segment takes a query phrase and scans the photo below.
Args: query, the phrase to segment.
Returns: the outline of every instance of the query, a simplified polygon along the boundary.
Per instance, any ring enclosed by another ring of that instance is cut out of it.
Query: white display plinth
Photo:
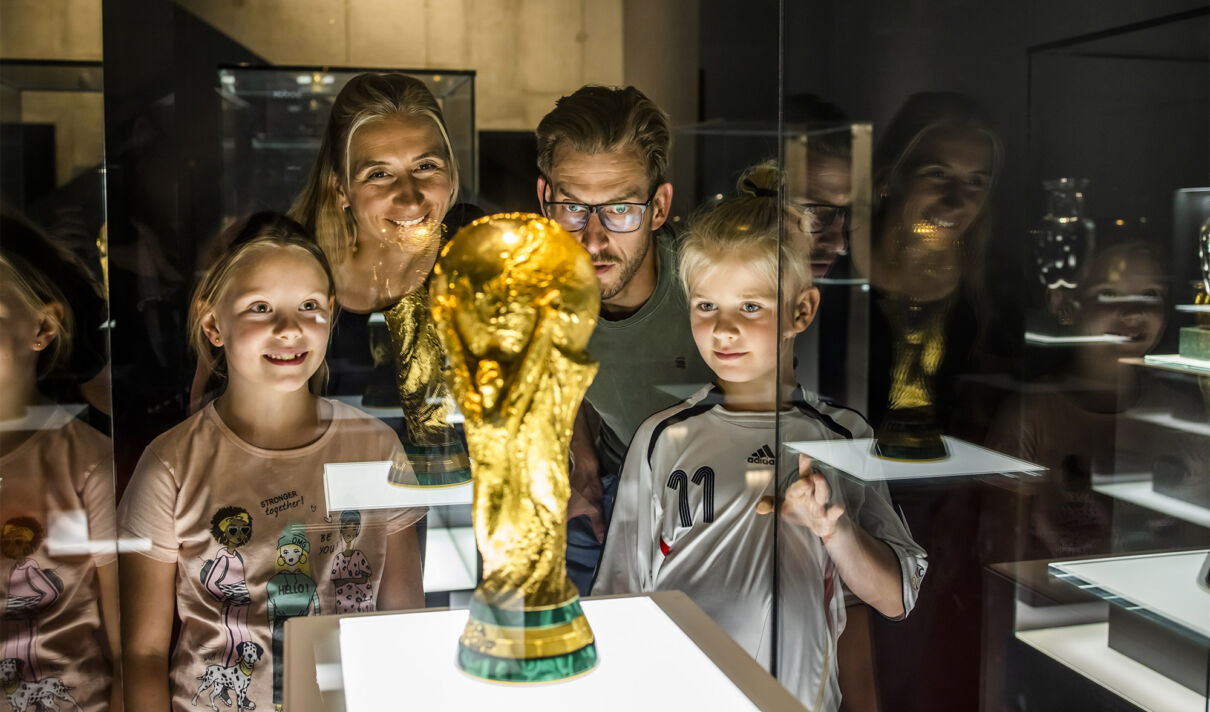
[[[943,436],[950,455],[941,461],[913,462],[883,459],[872,453],[873,439],[831,440],[786,442],[785,446],[793,451],[802,453],[860,480],[871,482],[875,481],[925,479],[994,474],[1034,474],[1045,471],[1044,467],[999,453],[949,436]]]
[[[470,710],[566,710],[612,712],[629,709],[718,709],[732,712],[757,711],[756,707],[680,629],[648,598],[624,598],[583,602],[583,610],[594,632],[600,663],[586,675],[556,683],[519,685],[492,683],[464,674],[455,664],[456,644],[467,622],[468,612],[458,610],[341,620],[341,650],[346,705],[349,712],[366,712],[398,708],[404,688],[408,707],[426,709],[452,708]],[[401,686],[400,672],[406,671],[409,681]],[[393,641],[412,641],[411,645],[398,645]]]
[[[1140,612],[1166,620],[1169,624],[1201,637],[1210,645],[1210,594],[1198,587],[1196,579],[1209,550],[1204,550],[1053,563],[1048,567],[1052,573],[1094,594],[1118,604],[1127,604]]]
[[[347,463],[328,463],[324,465],[324,478],[327,510],[329,514],[349,509],[377,509],[425,506],[469,505],[472,500],[472,481],[455,485],[426,487],[402,487],[390,484],[388,477],[391,463],[386,461]]]
[[[801,705],[681,592],[669,591],[643,595],[582,600],[583,610],[594,632],[600,663],[586,675],[559,682],[523,685],[492,683],[462,673],[455,662],[458,641],[470,613],[466,610],[435,610],[393,614],[360,614],[290,618],[285,633],[285,707],[293,712],[355,712],[403,709],[523,711],[545,710],[610,711],[689,709],[774,712],[804,712]]]

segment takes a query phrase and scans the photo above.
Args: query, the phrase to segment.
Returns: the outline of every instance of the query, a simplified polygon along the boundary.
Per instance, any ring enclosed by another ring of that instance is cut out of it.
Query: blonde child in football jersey
[[[779,608],[778,673],[782,683],[810,709],[837,710],[840,700],[835,662],[837,642],[846,620],[840,583],[888,618],[901,618],[911,609],[924,571],[924,556],[888,503],[885,487],[863,486],[788,450],[774,452],[777,421],[782,442],[867,437],[870,428],[858,413],[825,402],[794,383],[793,339],[811,324],[819,305],[819,292],[812,286],[809,251],[779,237],[779,220],[787,208],[778,197],[779,172],[769,163],[749,169],[740,182],[741,196],[713,207],[692,220],[681,250],[681,280],[689,301],[692,332],[702,357],[715,374],[715,382],[677,406],[651,416],[638,431],[628,451],[594,594],[676,589],[684,591],[752,655],[768,667],[772,658],[773,606]],[[773,560],[775,498],[780,498],[779,560]],[[780,576],[777,592],[771,583],[775,566]]]
[[[397,460],[402,446],[388,426],[340,402],[316,396],[308,385],[323,366],[334,305],[334,280],[322,250],[298,223],[275,213],[259,213],[235,228],[229,247],[202,277],[191,304],[189,341],[203,363],[226,380],[225,389],[216,400],[151,443],[141,459],[118,510],[120,532],[129,540],[145,542],[141,550],[123,554],[120,564],[127,709],[183,711],[222,703],[235,709],[281,709],[284,624],[291,617],[349,610],[384,610],[423,607],[420,556],[413,524],[424,514],[424,508],[327,513],[322,468],[332,462]],[[346,601],[348,573],[338,558],[357,560],[357,602]],[[343,541],[340,522],[355,518],[361,525],[355,542]],[[174,608],[182,626],[174,650],[169,650]]]

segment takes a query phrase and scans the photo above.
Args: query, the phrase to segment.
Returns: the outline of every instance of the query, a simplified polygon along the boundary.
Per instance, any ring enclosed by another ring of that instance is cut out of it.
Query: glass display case
[[[1210,7],[1197,0],[954,7],[954,2],[592,2],[303,3],[106,0],[86,43],[76,6],[4,7],[1,43],[0,136],[0,680],[12,708],[107,710],[123,688],[126,709],[365,710],[406,704],[461,708],[665,707],[866,712],[1012,712],[1084,709],[1210,712],[1210,85]],[[369,89],[341,113],[336,99],[350,85]],[[96,46],[104,55],[80,62],[74,48]],[[544,217],[483,217],[486,209]]]

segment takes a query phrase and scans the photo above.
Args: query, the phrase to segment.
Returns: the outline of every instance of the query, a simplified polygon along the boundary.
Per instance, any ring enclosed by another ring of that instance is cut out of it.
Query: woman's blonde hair
[[[772,160],[746,168],[737,184],[740,195],[706,209],[691,220],[680,249],[679,276],[686,296],[690,295],[693,280],[705,270],[725,259],[738,254],[749,259],[752,267],[766,277],[770,286],[776,290],[780,278],[784,306],[813,285],[809,254],[795,246],[788,237],[782,237],[780,228],[785,208],[778,191],[784,182],[784,175]]]
[[[0,282],[10,286],[21,303],[32,312],[48,322],[57,335],[43,350],[38,358],[37,373],[39,377],[45,376],[66,364],[71,356],[74,325],[74,315],[70,301],[59,285],[59,280],[79,279],[93,286],[93,281],[87,276],[87,270],[75,257],[30,223],[14,214],[4,214],[0,226]],[[48,309],[52,305],[58,305],[59,309]]]
[[[313,237],[296,221],[278,213],[266,211],[255,214],[229,227],[220,239],[225,248],[202,275],[192,295],[188,323],[188,344],[198,357],[199,365],[221,378],[226,378],[226,362],[222,348],[213,345],[206,336],[202,327],[203,317],[220,302],[239,266],[247,255],[265,246],[302,248],[318,262],[328,281],[328,297],[335,295],[335,281],[327,259]],[[334,313],[328,323],[335,319]]]
[[[350,150],[353,137],[359,129],[372,122],[388,118],[422,117],[431,120],[437,127],[445,145],[452,186],[447,209],[455,203],[459,186],[459,172],[440,106],[423,82],[413,77],[396,73],[363,73],[351,79],[338,94],[332,107],[317,156],[306,183],[289,211],[289,215],[314,234],[332,264],[340,264],[350,253],[356,238],[356,223],[351,212],[342,209],[333,181],[339,181],[348,190]]]

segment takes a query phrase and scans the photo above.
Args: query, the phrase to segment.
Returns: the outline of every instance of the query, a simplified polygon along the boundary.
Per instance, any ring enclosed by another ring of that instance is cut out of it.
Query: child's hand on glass
[[[781,502],[781,518],[787,522],[807,527],[825,543],[849,520],[843,517],[845,510],[842,505],[829,503],[830,489],[824,476],[813,470],[811,457],[799,454],[799,470],[800,478],[788,487]],[[756,510],[758,514],[767,515],[774,510],[773,497],[764,497],[757,503]]]

